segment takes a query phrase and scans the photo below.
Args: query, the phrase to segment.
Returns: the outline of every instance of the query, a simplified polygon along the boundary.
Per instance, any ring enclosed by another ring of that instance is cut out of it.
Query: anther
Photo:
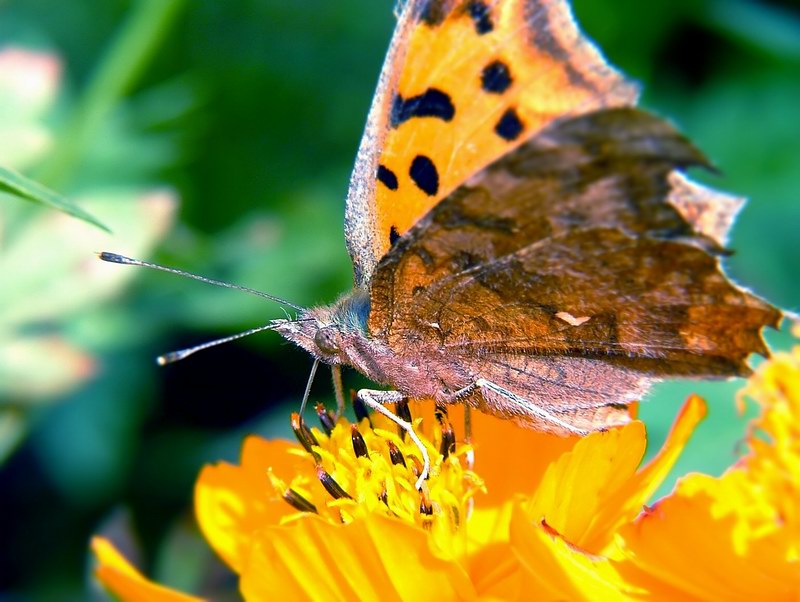
[[[421,475],[424,469],[424,465],[422,461],[414,455],[409,455],[409,459],[411,460],[412,464],[412,471],[416,477]]]
[[[433,505],[424,490],[420,490],[420,502],[419,511],[422,519],[421,524],[422,528],[429,531],[432,529],[434,519],[433,516]]]
[[[399,418],[408,423],[412,425],[412,418],[407,399],[404,399],[396,404],[395,413]],[[405,440],[406,434],[406,430],[401,427],[400,426],[398,430],[402,439]]]
[[[359,423],[366,418],[369,422],[371,428],[372,425],[368,410],[367,408],[358,396],[354,390],[351,390],[351,400],[352,404],[356,417],[356,422]]]
[[[316,403],[315,409],[322,428],[326,435],[330,436],[335,426],[335,421],[333,416],[325,407],[322,403]]]
[[[396,445],[391,441],[386,441],[389,449],[390,459],[393,465],[398,465],[402,464],[404,467],[407,466],[404,457],[402,453]]]
[[[318,513],[316,506],[290,487],[284,491],[282,498],[288,503],[297,510],[303,512]]]
[[[433,516],[433,504],[423,495],[422,498],[419,502],[419,513],[428,516]]]
[[[329,494],[335,499],[340,499],[344,498],[349,499],[353,499],[335,480],[335,479],[320,466],[317,466],[316,470],[318,479]]]
[[[455,433],[449,420],[445,409],[437,406],[435,413],[435,415],[440,425],[441,431],[440,453],[445,460],[448,458],[450,453],[455,451]]]
[[[427,495],[424,491],[420,491],[420,514],[427,516],[433,516],[433,506]]]
[[[312,432],[308,428],[302,418],[298,413],[292,413],[290,421],[291,423],[291,427],[296,437],[305,450],[313,456],[315,461],[319,462],[320,458],[318,454],[313,449],[314,446],[319,446],[318,442]]]
[[[351,436],[353,448],[356,457],[368,457],[368,449],[365,441],[358,429],[357,425],[353,424],[351,427]]]
[[[451,509],[451,514],[453,525],[457,528],[459,527],[461,522],[459,509],[455,506],[451,506],[450,511]]]

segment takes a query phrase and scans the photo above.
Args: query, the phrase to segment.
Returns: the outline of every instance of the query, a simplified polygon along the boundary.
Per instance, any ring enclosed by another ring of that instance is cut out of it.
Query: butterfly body
[[[276,331],[308,352],[318,360],[334,366],[345,365],[354,368],[379,385],[388,386],[399,398],[432,399],[440,405],[464,403],[479,410],[506,418],[514,418],[523,425],[562,434],[578,433],[585,434],[593,428],[588,422],[579,426],[543,409],[549,402],[536,399],[549,394],[544,388],[532,386],[530,368],[536,361],[526,354],[509,354],[505,365],[499,368],[496,361],[487,366],[480,366],[451,354],[436,334],[429,336],[409,334],[400,348],[391,348],[383,339],[370,335],[362,303],[367,293],[364,289],[357,289],[333,305],[309,309],[294,320],[276,320],[272,322]],[[559,368],[549,360],[540,358],[537,370],[543,372]],[[617,409],[616,425],[628,420],[621,404]],[[442,331],[436,323],[429,323],[427,328],[437,332]],[[393,396],[389,401],[398,401]],[[574,409],[565,413],[574,414]]]

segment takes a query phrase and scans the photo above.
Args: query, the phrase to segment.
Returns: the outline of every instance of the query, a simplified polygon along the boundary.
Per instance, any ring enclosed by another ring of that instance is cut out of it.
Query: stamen
[[[413,424],[412,418],[410,410],[407,399],[404,399],[399,402],[396,405],[395,413],[397,417],[410,424]],[[398,427],[399,434],[404,441],[407,434],[406,430],[400,427]]]
[[[455,451],[455,434],[452,426],[448,419],[446,409],[438,406],[435,411],[435,415],[441,427],[441,433],[440,452],[444,460],[445,460],[449,457],[450,453]]]
[[[420,495],[420,506],[419,510],[421,515],[433,516],[433,506],[430,500],[425,492],[421,490]]]
[[[351,425],[351,436],[353,448],[356,457],[369,457],[367,445],[363,437],[359,431],[357,425]]]
[[[315,458],[313,472],[294,475],[289,482],[283,483],[269,471],[274,496],[280,496],[297,512],[291,519],[306,513],[315,513],[323,519],[336,524],[347,524],[366,513],[376,512],[408,521],[432,533],[445,529],[455,532],[462,526],[470,512],[469,504],[474,493],[482,489],[483,483],[476,475],[463,471],[462,462],[444,461],[437,451],[440,446],[444,454],[452,456],[455,443],[452,426],[445,412],[438,411],[434,442],[420,438],[411,432],[403,444],[389,425],[390,419],[375,415],[373,429],[363,422],[356,425],[343,418],[331,422],[333,412],[316,403],[315,409],[323,427],[311,429],[298,413],[291,415],[291,426],[301,446],[296,446],[294,454],[299,453],[308,459],[307,452]],[[315,476],[327,493],[327,502],[310,496],[308,478]],[[424,464],[421,449],[431,454],[435,461],[429,481],[425,480],[428,467]],[[407,419],[412,420],[406,404],[398,404]],[[331,435],[322,435],[322,429],[331,428]],[[312,462],[305,462],[306,470],[312,470]]]
[[[344,498],[349,499],[353,499],[335,480],[335,479],[320,466],[317,466],[316,470],[318,479],[329,494],[335,499],[340,499]]]
[[[412,454],[408,456],[412,463],[412,467],[411,468],[414,475],[418,477],[422,473],[424,466],[423,462],[415,455]]]
[[[291,413],[291,427],[296,437],[305,450],[313,456],[316,462],[320,462],[320,457],[318,453],[314,451],[313,447],[315,446],[319,447],[319,444],[315,437],[302,418],[298,413]]]
[[[434,521],[433,510],[433,505],[424,490],[420,490],[420,505],[419,510],[422,520],[422,528],[428,531],[432,530]]]
[[[288,486],[269,469],[268,476],[274,490],[281,493],[282,498],[290,505],[297,510],[304,512],[318,513],[316,506],[295,490]]]
[[[451,514],[453,522],[454,527],[457,529],[460,525],[460,513],[458,507],[454,506],[451,506],[450,511],[451,509]]]
[[[372,424],[369,412],[367,408],[358,396],[354,390],[351,390],[351,402],[356,416],[356,420],[359,424],[362,420],[367,419],[369,422],[371,428]]]
[[[293,507],[301,512],[318,513],[316,506],[290,487],[283,494],[283,499]]]
[[[393,465],[400,465],[407,466],[405,460],[404,456],[397,446],[391,441],[387,439],[387,444],[389,449],[390,459]]]
[[[468,448],[466,455],[466,468],[471,471],[474,469],[475,459],[475,455],[474,450],[471,445],[472,441],[472,432],[471,409],[469,405],[464,405],[464,443]],[[470,505],[474,500],[470,497]]]
[[[325,407],[322,403],[316,403],[315,409],[322,428],[326,435],[330,436],[335,425],[335,420],[333,416]]]

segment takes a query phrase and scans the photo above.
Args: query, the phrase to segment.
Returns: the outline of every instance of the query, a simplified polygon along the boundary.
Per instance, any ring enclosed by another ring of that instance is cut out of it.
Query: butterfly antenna
[[[241,291],[282,304],[298,311],[303,311],[304,308],[280,298],[254,289],[198,275],[181,270],[108,252],[102,252],[97,254],[101,260],[112,263],[145,267],[178,275],[221,287],[233,289]],[[237,335],[232,338],[239,338],[251,333],[251,331]],[[215,344],[226,341],[226,339],[221,339],[208,345]],[[252,333],[261,330],[267,329],[270,327],[265,327],[260,329],[253,329]]]
[[[311,389],[316,373],[319,364],[319,360],[315,358],[309,377],[302,400],[299,412],[299,416],[302,418],[308,400],[310,396]]]
[[[212,347],[230,342],[250,335],[256,333],[276,328],[276,324],[270,324],[250,329],[239,333],[203,343],[189,348],[171,352],[158,356],[156,360],[158,364],[162,366],[182,360],[195,353]]]

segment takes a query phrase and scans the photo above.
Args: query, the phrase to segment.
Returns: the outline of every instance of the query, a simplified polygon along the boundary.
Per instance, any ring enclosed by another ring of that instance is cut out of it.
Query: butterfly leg
[[[405,399],[404,395],[397,391],[387,391],[363,389],[358,391],[357,396],[368,407],[384,416],[406,431],[413,442],[420,450],[423,460],[423,469],[415,485],[416,489],[420,490],[424,482],[428,477],[430,469],[430,459],[427,450],[415,431],[412,424],[400,418],[389,410],[384,404],[397,403]]]
[[[588,430],[578,428],[561,419],[554,414],[549,412],[538,406],[534,402],[519,396],[505,388],[491,381],[480,378],[473,383],[451,394],[452,401],[458,401],[477,390],[483,392],[489,392],[501,396],[524,409],[526,414],[532,414],[543,421],[548,422],[557,426],[570,433],[584,436],[588,434]]]
[[[332,364],[331,366],[333,385],[337,406],[336,419],[344,415],[345,405],[343,384],[342,381],[341,366],[337,364]]]

